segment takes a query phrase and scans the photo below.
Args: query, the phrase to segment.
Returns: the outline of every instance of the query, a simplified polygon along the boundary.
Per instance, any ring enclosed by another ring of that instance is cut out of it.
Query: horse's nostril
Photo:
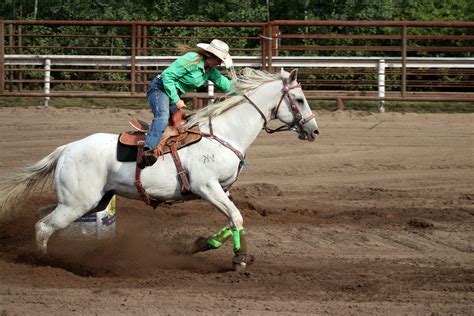
[[[318,129],[317,129],[313,132],[315,135],[319,135],[320,133]]]

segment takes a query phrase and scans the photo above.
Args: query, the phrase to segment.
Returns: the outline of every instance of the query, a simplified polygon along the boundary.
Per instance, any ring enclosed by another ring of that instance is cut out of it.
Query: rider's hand
[[[171,125],[174,127],[178,127],[181,123],[181,122],[185,120],[186,116],[186,115],[183,111],[179,110],[177,110],[172,116],[171,121]]]
[[[178,109],[182,109],[186,107],[186,105],[183,100],[179,100],[176,104],[176,105]]]

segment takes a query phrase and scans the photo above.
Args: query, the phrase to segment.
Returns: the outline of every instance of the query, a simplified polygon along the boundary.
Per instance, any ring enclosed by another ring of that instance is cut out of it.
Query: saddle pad
[[[137,156],[138,148],[137,146],[125,145],[118,141],[117,144],[117,160],[121,162],[131,162],[131,161],[135,162]]]

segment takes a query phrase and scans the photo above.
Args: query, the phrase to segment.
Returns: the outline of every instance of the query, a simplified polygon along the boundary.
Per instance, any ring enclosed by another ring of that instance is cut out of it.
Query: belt
[[[176,91],[179,97],[180,95],[180,98],[183,93],[178,89],[176,89]],[[162,78],[161,74],[159,74],[154,78],[162,80]],[[164,92],[164,87],[162,89]],[[163,86],[163,83],[162,84]]]

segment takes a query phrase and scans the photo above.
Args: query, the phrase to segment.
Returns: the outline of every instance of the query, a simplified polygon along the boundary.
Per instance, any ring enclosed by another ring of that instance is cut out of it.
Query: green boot
[[[244,229],[234,229],[232,230],[234,242],[234,251],[233,266],[235,271],[241,272],[245,271],[246,266],[252,264],[255,260],[254,256],[248,254],[248,250],[246,237]]]

